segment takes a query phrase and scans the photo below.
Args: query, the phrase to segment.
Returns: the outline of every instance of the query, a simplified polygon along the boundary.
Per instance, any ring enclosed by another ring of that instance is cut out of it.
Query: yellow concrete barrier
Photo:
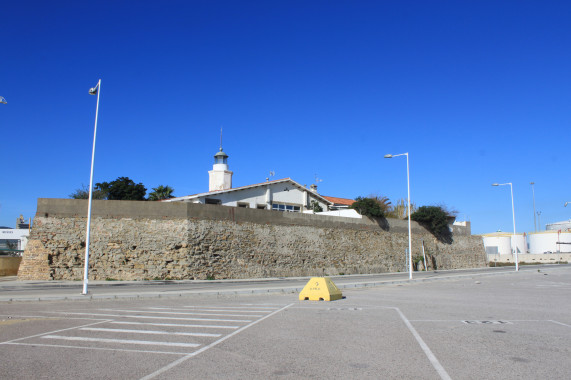
[[[299,300],[305,300],[318,301],[322,300],[327,301],[337,300],[342,298],[342,293],[336,286],[330,278],[326,277],[312,277],[300,293]]]

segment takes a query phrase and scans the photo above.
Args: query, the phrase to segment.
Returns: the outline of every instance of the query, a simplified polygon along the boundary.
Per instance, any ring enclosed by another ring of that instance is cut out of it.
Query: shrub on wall
[[[417,222],[428,230],[438,239],[444,242],[451,243],[452,241],[452,235],[448,224],[448,220],[452,216],[440,206],[421,206],[411,215],[411,219]]]
[[[366,216],[377,217],[381,218],[384,217],[385,211],[383,204],[376,199],[364,197],[357,197],[354,203],[349,207],[356,210],[360,214]]]

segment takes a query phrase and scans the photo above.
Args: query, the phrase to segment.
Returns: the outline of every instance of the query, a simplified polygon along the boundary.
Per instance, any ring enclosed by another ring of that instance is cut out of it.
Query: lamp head
[[[493,183],[492,186],[499,186],[499,184],[497,183]]]
[[[97,95],[97,88],[98,90],[97,85],[96,87],[90,88],[89,93],[91,95]]]
[[[394,156],[391,154],[388,154],[384,155],[384,158],[391,158]]]
[[[570,202],[565,202],[564,207],[566,207],[569,203]]]

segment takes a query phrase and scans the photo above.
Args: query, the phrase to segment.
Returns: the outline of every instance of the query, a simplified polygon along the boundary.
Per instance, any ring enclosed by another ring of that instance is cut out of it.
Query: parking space
[[[568,301],[571,288],[571,269],[554,267],[546,269],[486,277],[466,277],[421,283],[346,290],[342,300],[331,302],[298,301],[296,294],[273,296],[243,296],[160,300],[11,304],[3,305],[0,317],[0,354],[4,357],[0,369],[7,378],[119,378],[132,379],[243,378],[256,379],[281,378],[444,379],[535,379],[539,378],[566,379],[571,371],[571,306]]]

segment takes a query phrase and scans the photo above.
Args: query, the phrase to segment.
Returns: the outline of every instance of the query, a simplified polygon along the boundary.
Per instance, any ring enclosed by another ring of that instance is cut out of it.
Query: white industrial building
[[[489,255],[512,255],[513,247],[517,247],[517,254],[541,254],[564,253],[571,253],[571,231],[550,230],[526,234],[515,234],[515,241],[513,233],[499,232],[482,235],[486,253]]]
[[[486,253],[489,255],[512,255],[514,252],[514,247],[519,255],[527,252],[526,234],[515,234],[504,232],[496,232],[494,233],[486,234],[482,235]]]
[[[294,212],[302,212],[311,211],[318,206],[324,211],[329,211],[335,203],[318,194],[316,185],[312,185],[311,190],[289,178],[279,179],[242,187],[232,188],[232,178],[233,172],[229,170],[227,158],[221,147],[214,157],[214,164],[212,169],[209,173],[209,191],[207,192],[163,200],[167,202],[187,202],[259,209]]]
[[[549,231],[545,231],[534,233],[530,233],[527,237],[529,248],[529,253],[532,254],[566,253],[571,253],[571,231],[547,230]]]
[[[571,231],[571,220],[567,220],[567,221],[556,222],[554,223],[546,224],[546,230],[551,231]]]

